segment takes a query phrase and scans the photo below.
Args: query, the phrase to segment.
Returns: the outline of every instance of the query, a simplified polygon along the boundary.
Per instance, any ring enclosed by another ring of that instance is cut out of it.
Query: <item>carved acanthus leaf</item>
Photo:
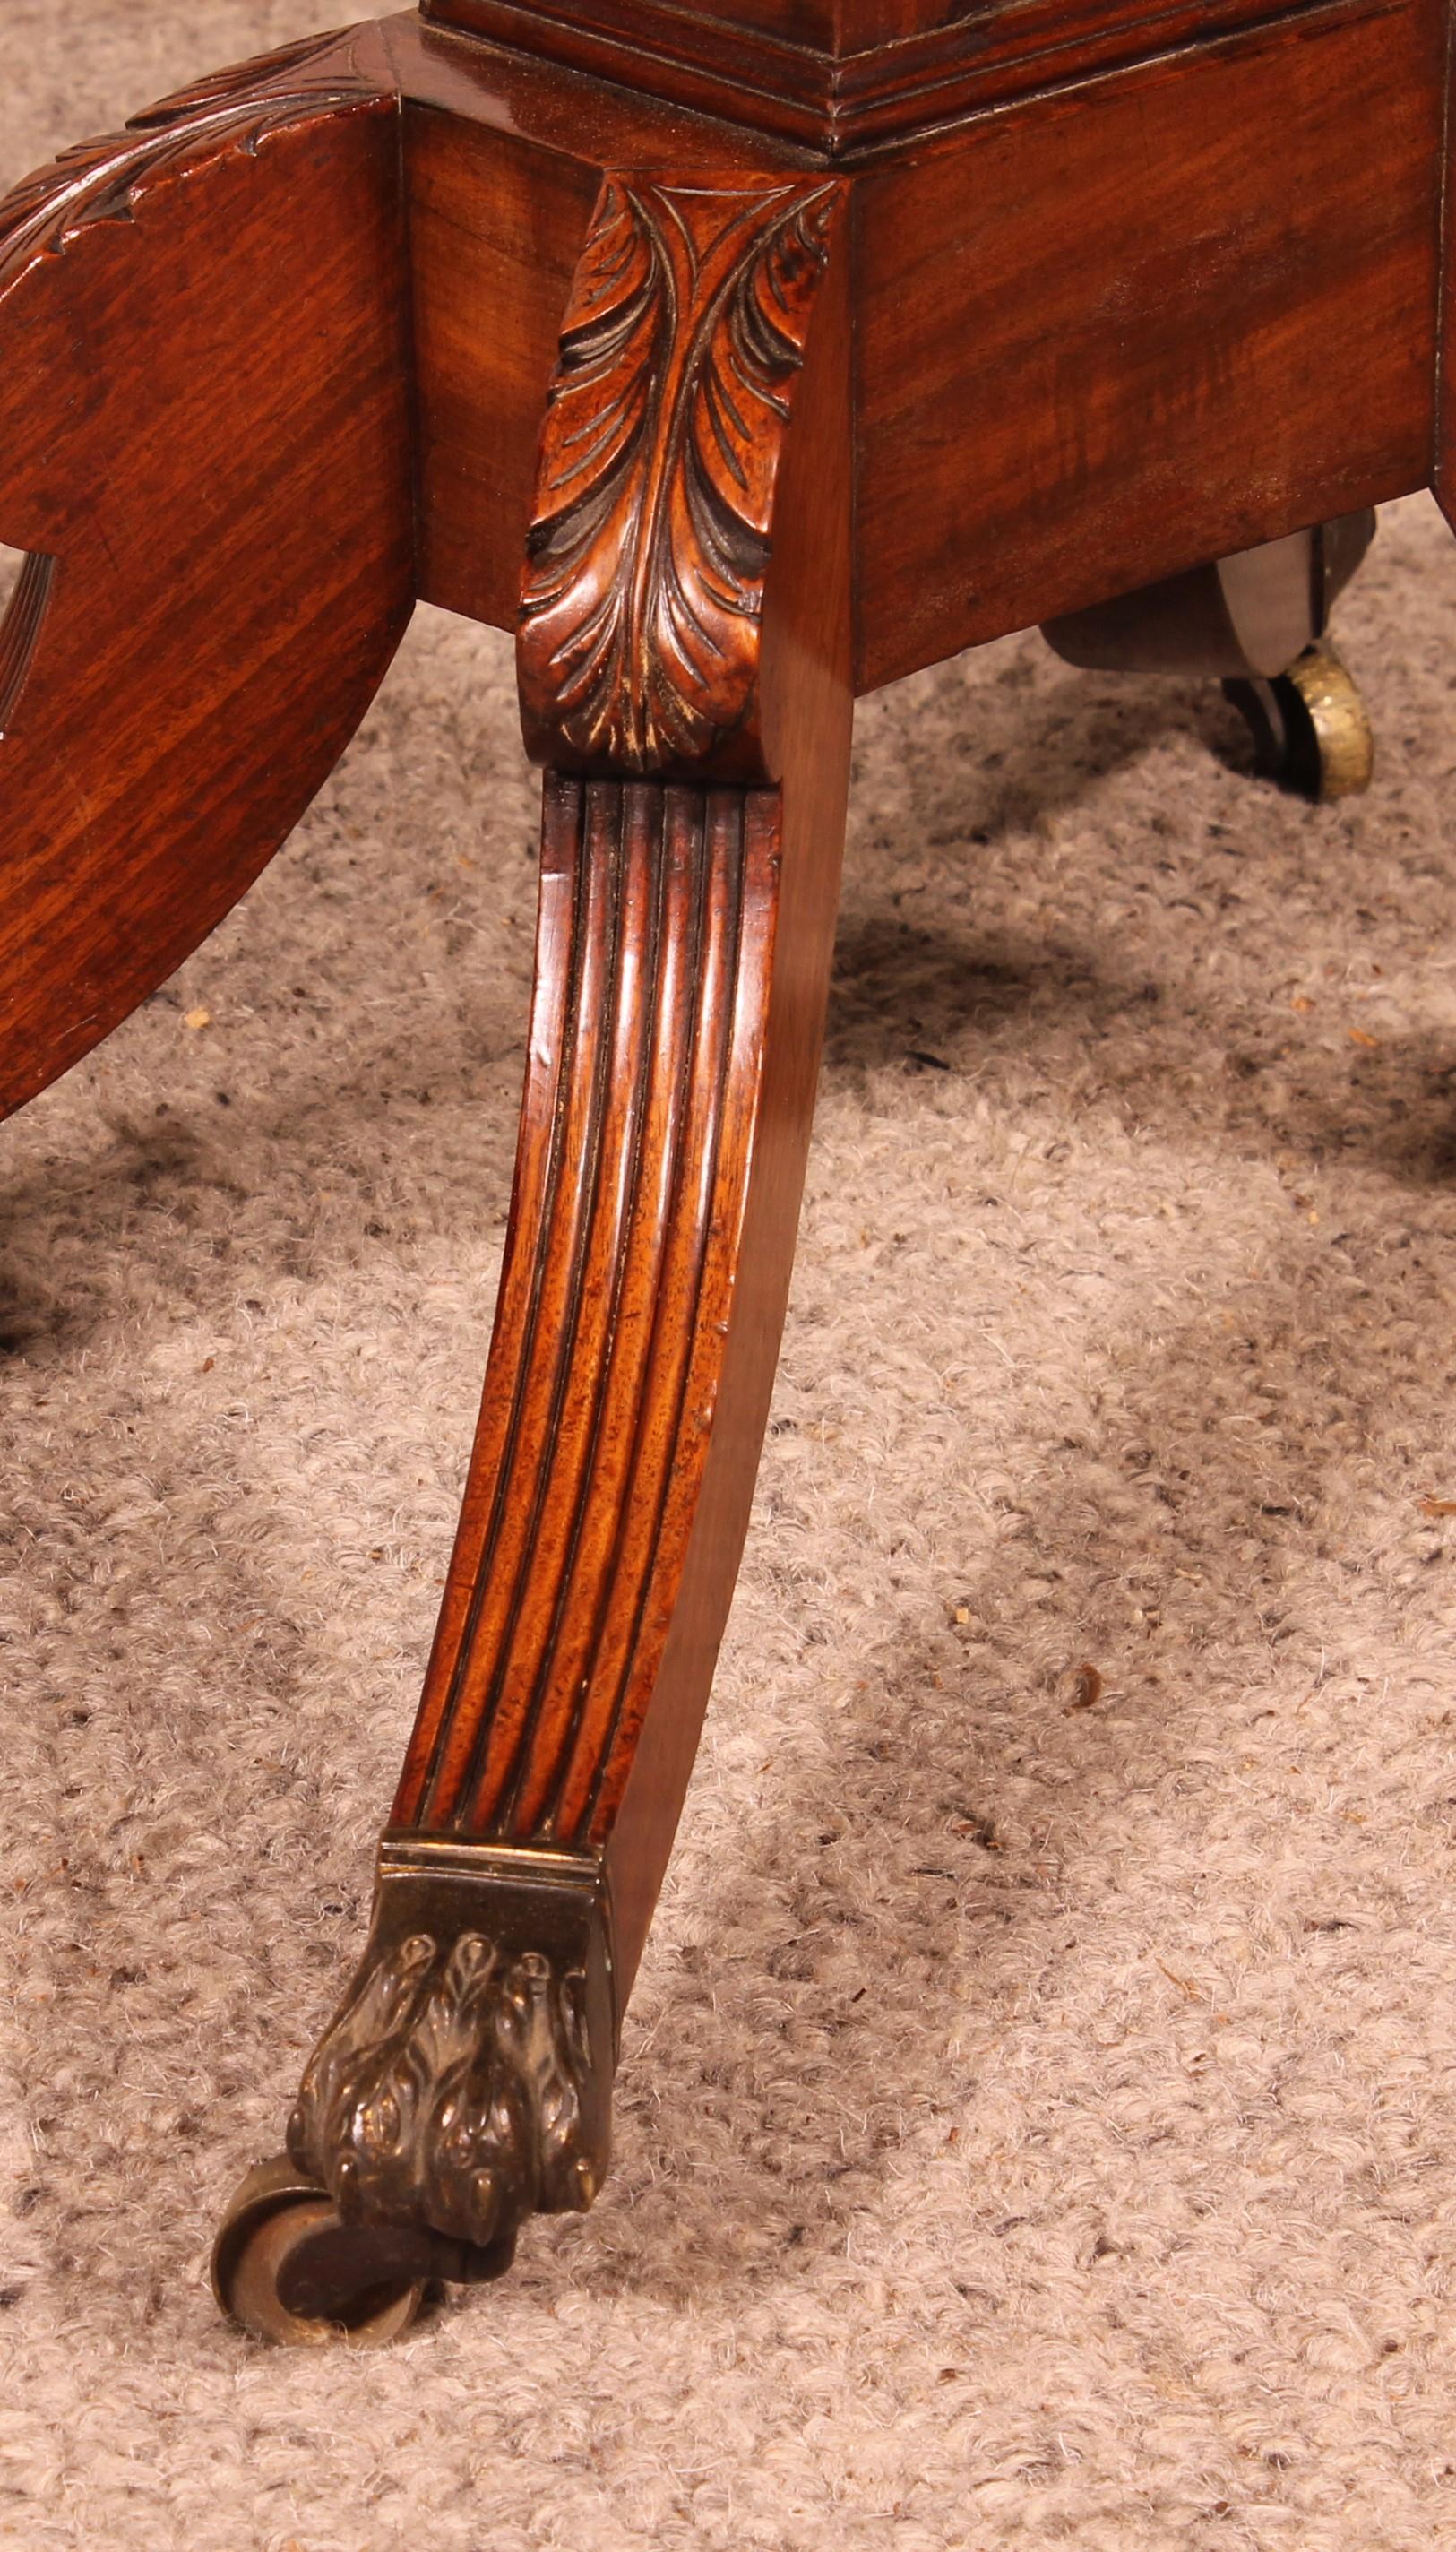
[[[634,773],[690,770],[746,717],[753,697],[776,476],[840,189],[836,182],[693,189],[606,182],[576,273],[546,418],[521,611],[518,663],[531,740],[547,758]]]
[[[230,68],[162,101],[130,121],[123,134],[78,145],[23,181],[0,201],[0,286],[43,252],[60,253],[92,223],[130,219],[134,196],[147,181],[184,165],[195,154],[228,142],[253,151],[269,135],[312,113],[335,111],[384,94],[383,79],[364,66],[361,43],[347,32],[314,37]]]

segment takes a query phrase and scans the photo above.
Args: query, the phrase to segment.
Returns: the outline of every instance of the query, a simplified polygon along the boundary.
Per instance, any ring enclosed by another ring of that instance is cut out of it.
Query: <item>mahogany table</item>
[[[1078,662],[1195,667],[1235,680],[1272,755],[1313,793],[1361,785],[1369,749],[1357,699],[1316,641],[1379,501],[1447,481],[1452,427],[1441,358],[1447,12],[1438,0],[426,0],[425,7],[228,71],[27,182],[0,209],[0,536],[27,556],[0,632],[0,1111],[20,1105],[85,1051],[171,971],[253,880],[334,767],[421,598],[516,631],[525,743],[545,768],[537,978],[509,1237],[473,1461],[423,1702],[380,1853],[374,1925],[362,1967],[308,2068],[282,2160],[244,2183],[215,2254],[219,2297],[258,2334],[370,2344],[407,2323],[425,2280],[498,2275],[531,2211],[586,2207],[604,2180],[617,2033],[677,1821],[742,1543],[787,1286],[830,963],[854,695],[1033,621]]]

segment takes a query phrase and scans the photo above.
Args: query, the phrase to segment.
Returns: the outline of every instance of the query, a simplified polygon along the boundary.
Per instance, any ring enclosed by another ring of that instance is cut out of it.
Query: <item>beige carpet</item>
[[[0,2242],[0,2539],[114,2552],[980,2552],[1074,2543],[1090,2552],[1401,2552],[1456,2540],[1456,936],[1451,896],[1456,553],[1424,500],[1397,509],[1343,624],[1383,739],[1378,789],[1350,812],[1307,812],[1237,773],[1238,736],[1216,695],[1076,677],[1028,636],[921,678],[863,709],[838,994],[786,1353],[750,1553],[680,1848],[626,2036],[616,2175],[591,2218],[534,2229],[509,2285],[448,2305],[393,2355],[267,2355],[220,2326],[202,2283],[214,2214],[247,2162],[273,2148],[300,2063],[361,1938],[370,1859],[430,1635],[486,1337],[512,1145],[533,922],[534,817],[502,638],[423,614],[367,731],[288,852],[179,980],[3,1135],[6,1730]],[[325,22],[301,0],[7,0],[0,160],[7,175],[205,66]]]

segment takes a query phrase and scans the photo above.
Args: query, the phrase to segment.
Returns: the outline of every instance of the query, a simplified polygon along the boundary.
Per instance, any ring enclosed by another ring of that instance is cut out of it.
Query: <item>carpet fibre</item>
[[[1375,793],[1340,811],[1308,811],[1252,780],[1217,692],[1074,675],[1027,634],[863,704],[838,975],[794,1297],[751,1542],[680,1843],[625,2037],[614,2177],[591,2216],[533,2227],[505,2286],[447,2301],[392,2354],[267,2354],[220,2325],[203,2284],[213,2219],[245,2166],[274,2149],[299,2069],[363,1937],[371,1857],[430,1640],[488,1332],[522,1072],[534,901],[535,789],[518,750],[508,642],[425,611],[358,744],[271,872],[174,982],[3,1134],[5,1855],[0,2137],[0,2539],[35,2552],[1402,2552],[1456,2539],[1456,1323],[1455,550],[1427,499],[1394,509],[1341,621],[1382,739]],[[0,159],[6,178],[200,70],[329,23],[300,0],[7,0]]]

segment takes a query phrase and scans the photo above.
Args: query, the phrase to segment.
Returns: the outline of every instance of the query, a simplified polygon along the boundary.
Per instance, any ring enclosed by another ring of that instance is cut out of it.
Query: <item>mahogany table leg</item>
[[[618,84],[640,61],[548,8],[502,11],[506,48],[490,0],[433,4],[230,73],[26,186],[0,212],[0,534],[29,561],[0,626],[0,1114],[45,1085],[170,971],[256,874],[338,758],[420,593],[497,624],[510,618],[539,404],[568,271],[582,240],[546,412],[518,618],[526,742],[546,769],[538,982],[507,1257],[469,1484],[420,1717],[381,1853],[374,1925],[361,1970],[307,2071],[282,2159],[246,2183],[215,2254],[219,2295],[251,2329],[293,2340],[387,2338],[408,2319],[424,2277],[497,2275],[530,2211],[589,2204],[606,2170],[617,2035],[684,1794],[744,1534],[787,1286],[832,940],[855,671],[865,689],[1122,585],[1141,593],[1052,626],[1066,653],[1292,683],[1319,749],[1332,677],[1291,665],[1331,598],[1333,548],[1275,542],[1300,523],[1408,490],[1430,474],[1444,20],[1430,5],[1285,23],[1128,58],[1060,53],[1050,88],[987,60],[981,19],[911,8],[932,54],[850,9],[844,59],[751,42],[738,88],[711,9],[668,11],[688,57],[641,56],[659,96]],[[1263,536],[1280,639],[1251,634],[1243,560],[1149,586],[1167,569]],[[1373,140],[1357,185],[1342,155],[1354,99]],[[1267,462],[1253,490],[1231,469],[1230,421]]]
[[[355,731],[406,626],[414,598],[410,378],[398,97],[372,29],[245,64],[40,172],[0,203],[0,537],[28,558],[0,629],[0,1116],[43,1089],[171,972],[245,890],[302,813]]]
[[[367,2337],[422,2273],[490,2277],[506,2266],[528,2213],[588,2206],[605,2177],[618,2029],[685,1790],[742,1543],[786,1297],[834,932],[850,731],[847,331],[831,182],[682,190],[619,180],[605,186],[569,310],[546,431],[522,615],[519,665],[529,734],[546,757],[537,976],[511,1221],[478,1434],[425,1696],[380,1859],[373,1931],[359,1974],[307,2070],[272,2206],[254,2183],[220,2253],[223,2295],[271,2336],[299,2337],[352,2313]],[[286,2252],[272,2301],[258,2305],[260,2240]],[[289,2248],[287,2211],[312,2210]]]

